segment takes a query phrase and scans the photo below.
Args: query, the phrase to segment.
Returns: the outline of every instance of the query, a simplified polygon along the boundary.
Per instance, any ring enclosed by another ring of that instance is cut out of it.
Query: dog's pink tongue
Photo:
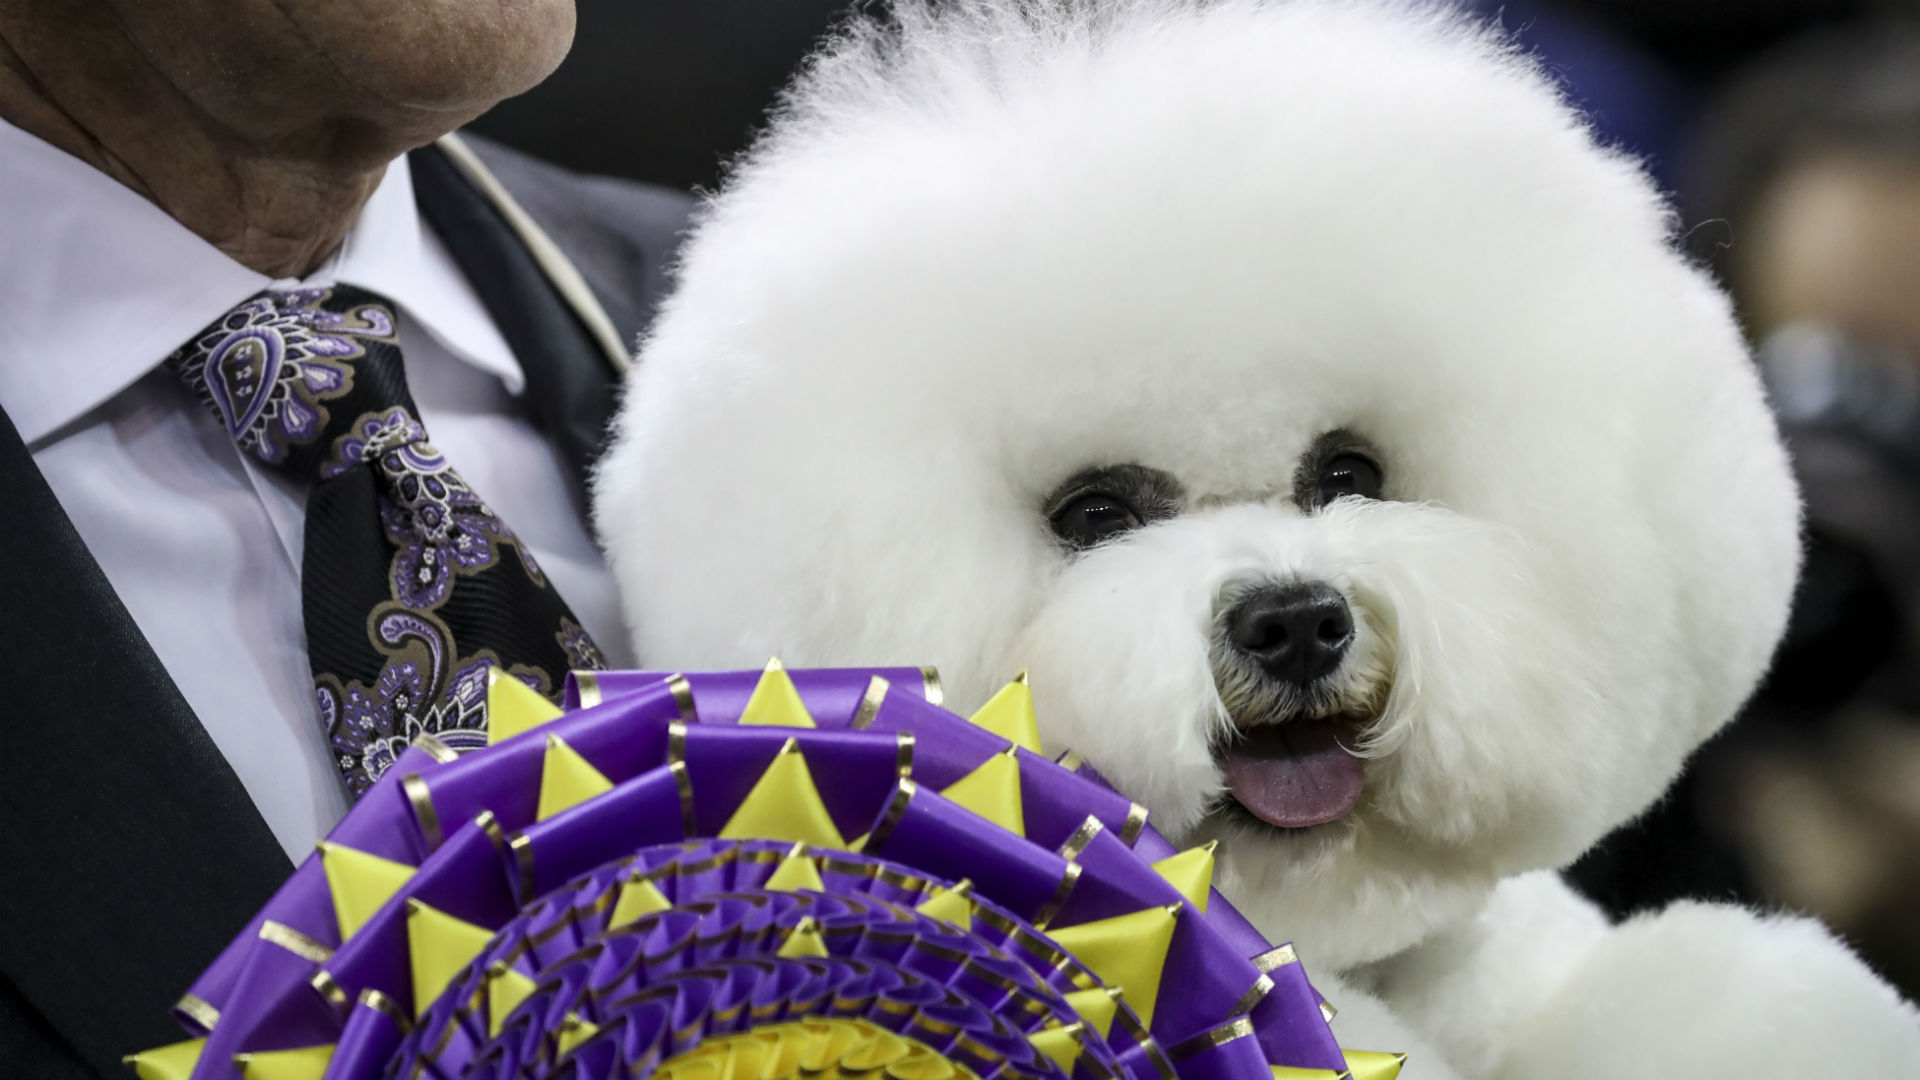
[[[1339,743],[1340,726],[1337,721],[1291,720],[1252,729],[1225,751],[1220,760],[1232,796],[1248,810],[1268,824],[1288,828],[1303,828],[1336,820],[1351,811],[1361,795],[1365,779],[1362,762]]]

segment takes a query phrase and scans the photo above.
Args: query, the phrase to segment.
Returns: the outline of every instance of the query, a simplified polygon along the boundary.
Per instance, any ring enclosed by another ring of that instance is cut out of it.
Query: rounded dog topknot
[[[1222,888],[1252,916],[1337,970],[1394,954],[1473,914],[1502,878],[1566,861],[1648,804],[1754,687],[1782,630],[1798,559],[1798,497],[1725,297],[1674,249],[1670,214],[1636,162],[1600,145],[1534,62],[1498,35],[1444,9],[1382,3],[1129,1],[896,3],[892,22],[854,21],[813,59],[762,137],[705,207],[680,259],[679,284],[645,343],[597,490],[596,513],[643,657],[651,667],[935,663],[961,709],[1028,667],[1049,747],[1077,749],[1178,839],[1219,837]],[[1340,600],[1338,658],[1280,688],[1233,648],[1225,613],[1245,597],[1300,585]],[[1285,748],[1242,768],[1232,754],[1313,725],[1335,725],[1363,768],[1277,764]],[[1298,803],[1299,778],[1349,784],[1350,802]],[[1358,490],[1340,488],[1340,455],[1365,459]]]

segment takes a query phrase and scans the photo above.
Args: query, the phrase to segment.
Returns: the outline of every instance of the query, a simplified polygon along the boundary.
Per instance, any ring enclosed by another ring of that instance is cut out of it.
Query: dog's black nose
[[[1354,635],[1350,609],[1339,591],[1321,583],[1261,588],[1245,597],[1228,615],[1227,630],[1232,643],[1255,660],[1274,678],[1304,686],[1337,668]]]

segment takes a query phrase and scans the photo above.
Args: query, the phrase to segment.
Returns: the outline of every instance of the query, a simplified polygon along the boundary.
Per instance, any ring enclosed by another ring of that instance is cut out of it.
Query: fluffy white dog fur
[[[1688,904],[1613,927],[1550,873],[1648,805],[1752,690],[1782,629],[1797,564],[1797,493],[1725,298],[1673,249],[1673,220],[1636,163],[1599,145],[1532,61],[1449,13],[1373,3],[1017,2],[897,6],[898,27],[854,26],[813,63],[772,127],[700,217],[671,300],[643,348],[596,504],[641,654],[652,667],[937,663],[956,707],[971,708],[1022,667],[1030,671],[1049,748],[1076,748],[1179,841],[1222,839],[1219,885],[1266,933],[1293,941],[1345,1012],[1335,1024],[1351,1045],[1413,1043],[1412,1077],[1920,1077],[1920,1018],[1817,924]],[[1308,830],[1245,824],[1215,809],[1224,785],[1213,747],[1234,728],[1295,719],[1219,690],[1221,607],[1250,584],[1323,581],[1343,593],[1358,624],[1348,657],[1304,710],[1363,712],[1366,789],[1353,813]],[[1082,469],[1117,463],[1161,469],[1185,488],[1178,513],[1076,554],[1049,531],[1048,498]],[[1295,478],[1316,438],[1340,429],[1370,442],[1385,473],[1385,498],[1301,508]]]

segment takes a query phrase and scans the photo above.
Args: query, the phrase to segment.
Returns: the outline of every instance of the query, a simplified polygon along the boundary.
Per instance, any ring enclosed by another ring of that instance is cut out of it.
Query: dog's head
[[[1670,219],[1636,164],[1599,148],[1530,62],[1448,17],[1357,4],[1155,3],[1044,13],[901,10],[904,31],[854,30],[822,58],[702,220],[684,255],[680,284],[643,351],[596,509],[644,657],[652,666],[937,663],[961,708],[1029,668],[1047,742],[1080,752],[1176,838],[1221,836],[1224,890],[1253,917],[1336,968],[1398,950],[1474,903],[1500,875],[1563,862],[1649,803],[1752,688],[1782,627],[1797,559],[1796,500],[1782,453],[1724,298],[1670,247]]]

